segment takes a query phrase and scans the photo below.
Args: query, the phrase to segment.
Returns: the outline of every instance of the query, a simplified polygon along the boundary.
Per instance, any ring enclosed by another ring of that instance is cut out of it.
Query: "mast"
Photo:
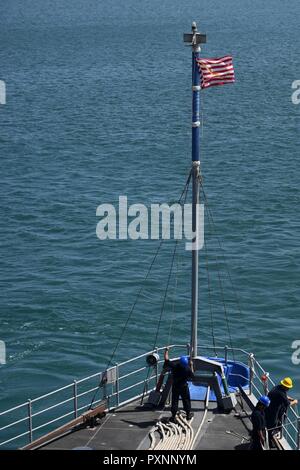
[[[193,239],[192,258],[192,277],[191,320],[190,358],[195,358],[197,355],[198,339],[197,341],[198,319],[198,245],[197,247],[199,223],[198,216],[199,192],[200,162],[200,74],[196,59],[200,57],[200,43],[206,43],[206,35],[197,32],[197,26],[195,22],[192,23],[192,33],[184,34],[184,42],[189,43],[192,47],[192,230],[195,235]]]

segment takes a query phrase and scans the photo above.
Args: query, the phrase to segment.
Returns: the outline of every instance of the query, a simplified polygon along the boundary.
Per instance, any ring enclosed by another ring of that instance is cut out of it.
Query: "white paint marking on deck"
[[[103,426],[109,419],[112,415],[109,414],[107,417],[106,421],[105,419],[104,421],[99,427],[95,433],[89,440],[86,445],[87,446],[89,445],[91,441],[95,438],[100,430]]]

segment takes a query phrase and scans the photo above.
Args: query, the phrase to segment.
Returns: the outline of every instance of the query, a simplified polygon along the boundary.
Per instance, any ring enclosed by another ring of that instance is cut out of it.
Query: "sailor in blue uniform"
[[[175,420],[176,414],[178,410],[178,406],[179,398],[182,398],[183,407],[186,414],[186,419],[189,420],[193,417],[193,413],[191,413],[191,405],[190,394],[188,384],[188,380],[192,380],[194,378],[194,374],[192,370],[192,365],[187,356],[181,356],[179,362],[175,364],[169,360],[169,350],[170,349],[166,348],[164,356],[165,362],[165,367],[170,369],[171,371],[173,381],[172,386],[172,399],[171,410],[172,416],[171,420]]]
[[[264,450],[265,446],[266,436],[266,425],[265,410],[269,407],[270,403],[270,399],[266,396],[261,396],[258,401],[256,406],[251,416],[252,426],[253,426],[252,433],[251,450]]]

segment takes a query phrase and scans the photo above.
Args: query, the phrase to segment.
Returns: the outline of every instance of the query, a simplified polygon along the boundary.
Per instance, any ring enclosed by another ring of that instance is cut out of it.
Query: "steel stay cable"
[[[221,277],[220,272],[219,264],[217,255],[213,255],[216,262],[217,271],[219,286],[223,308],[224,314],[227,330],[228,337],[231,349],[233,350],[233,345],[228,315],[227,310],[224,293],[222,281]],[[208,221],[211,227],[212,223],[209,217],[208,209],[207,204],[205,206],[207,210],[206,212],[208,216]],[[207,199],[205,195],[203,185],[201,181],[201,187],[205,200],[206,201],[208,200]],[[233,352],[233,357],[235,361],[235,359],[234,350]]]
[[[174,292],[173,303],[171,319],[168,337],[167,345],[171,344],[171,340],[173,327],[175,316],[175,306],[177,293],[178,287],[179,266],[180,264],[180,256],[177,251],[176,270],[175,281]],[[187,185],[186,191],[184,205],[186,201],[187,193],[189,188]],[[190,175],[191,177],[191,172]]]
[[[220,291],[221,295],[221,298],[223,306],[224,315],[226,323],[228,337],[231,349],[233,350],[233,346],[232,338],[230,328],[229,319],[228,315],[227,310],[224,293],[222,281],[221,277],[220,272],[217,255],[214,258],[216,262],[217,267],[217,271],[219,286]],[[234,350],[233,352],[233,357],[235,361],[234,352]]]
[[[105,369],[107,371],[115,355],[121,341],[127,328],[135,308],[144,288],[144,284],[147,280],[151,272],[153,266],[156,260],[164,241],[164,238],[160,242],[152,260],[140,289],[129,313],[120,335],[115,346]],[[189,185],[192,173],[190,169],[188,177],[183,190],[179,198],[178,203],[180,204],[183,197],[186,192]],[[103,384],[103,377],[102,379],[97,390],[96,390],[91,402],[89,409],[91,409],[96,397],[98,392]],[[105,376],[104,379],[105,381]]]
[[[240,316],[243,317],[243,313],[241,307],[240,301],[234,284],[231,276],[227,261],[226,261],[224,253],[224,249],[222,245],[221,241],[217,233],[216,227],[208,199],[202,182],[201,186],[203,195],[205,200],[205,204],[207,211],[208,216],[211,220],[211,225],[213,229],[214,234],[216,238],[220,249],[221,255],[227,274],[230,283],[232,288],[236,303]],[[247,329],[246,330],[247,339],[251,347],[252,347],[252,343],[251,339],[248,334]]]
[[[158,322],[157,329],[154,342],[153,349],[154,350],[157,345],[157,342],[163,314],[169,286],[173,270],[174,260],[175,260],[176,252],[178,244],[178,237],[175,242],[175,244],[171,261],[171,263],[168,276],[167,283],[164,293],[162,305],[160,314]],[[192,173],[190,172],[185,189],[184,201],[183,204],[185,204],[188,192],[190,179]]]
[[[107,369],[111,363],[114,357],[118,347],[123,337],[125,331],[131,318],[131,316],[139,299],[142,292],[144,288],[144,283],[148,278],[152,269],[153,266],[156,260],[160,249],[163,244],[164,240],[165,239],[162,239],[157,249],[144,279],[143,285],[142,285],[134,302],[128,317],[124,326],[122,332],[114,349],[110,359],[106,368]],[[185,193],[190,181],[191,176],[191,172],[190,172],[184,188],[182,192],[178,201],[179,204],[181,200]]]
[[[214,330],[214,323],[212,307],[211,293],[210,282],[209,266],[208,261],[208,255],[206,241],[205,236],[204,239],[205,256],[206,264],[207,278],[208,290],[208,294],[209,306],[211,321],[211,330],[213,345],[213,347],[215,355],[217,355],[216,350],[216,344]]]
[[[171,343],[172,333],[175,316],[175,303],[177,295],[178,282],[179,262],[179,255],[177,251],[176,271],[175,281],[174,294],[172,312],[171,319],[168,337],[167,345],[170,345]]]

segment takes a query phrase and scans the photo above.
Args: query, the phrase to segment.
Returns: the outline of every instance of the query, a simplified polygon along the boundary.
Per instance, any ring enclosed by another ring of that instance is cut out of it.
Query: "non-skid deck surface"
[[[151,429],[160,418],[162,412],[148,408],[140,407],[138,402],[135,402],[122,408],[116,412],[108,413],[101,423],[93,428],[86,428],[75,431],[56,440],[49,444],[42,447],[44,449],[73,449],[77,447],[88,447],[99,450],[130,450],[137,449],[141,443],[148,435]]]
[[[149,434],[159,419],[166,420],[170,415],[169,407],[162,411],[139,406],[139,402],[135,401],[113,413],[108,413],[101,423],[93,428],[84,428],[63,436],[48,444],[43,446],[42,449],[52,449],[69,450],[81,447],[87,447],[97,450],[123,450],[148,449],[150,445]],[[195,449],[235,449],[244,448],[248,446],[243,440],[243,436],[248,437],[247,427],[251,428],[250,421],[242,410],[239,404],[235,410],[228,414],[220,414],[216,407],[216,403],[211,402],[203,427],[195,445]],[[192,401],[194,416],[192,424],[196,433],[204,413],[204,402]],[[225,433],[232,430],[239,435]]]
[[[200,450],[245,450],[249,448],[250,438],[249,430],[253,429],[249,418],[250,410],[248,415],[240,409],[239,404],[236,409],[237,413],[233,411],[228,414],[215,413],[210,422],[205,425],[198,441],[195,446],[195,449]]]

